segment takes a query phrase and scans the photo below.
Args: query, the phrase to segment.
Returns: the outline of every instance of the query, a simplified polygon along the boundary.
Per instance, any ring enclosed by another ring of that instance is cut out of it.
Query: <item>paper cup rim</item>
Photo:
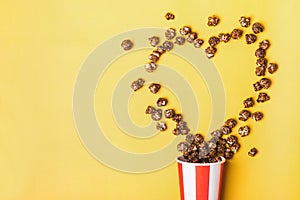
[[[178,159],[182,157],[183,156],[180,156],[176,158],[177,163],[184,163],[189,165],[198,166],[209,166],[218,165],[222,164],[226,162],[226,160],[224,157],[220,157],[223,159],[221,161],[213,163],[194,163],[186,162]]]

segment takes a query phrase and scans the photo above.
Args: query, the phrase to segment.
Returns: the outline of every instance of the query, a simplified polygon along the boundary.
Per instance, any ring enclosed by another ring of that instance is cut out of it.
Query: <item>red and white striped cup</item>
[[[218,200],[220,199],[222,179],[224,163],[226,162],[225,158],[222,158],[222,161],[215,163],[207,163],[203,164],[199,163],[190,163],[182,161],[177,157],[178,170],[180,190],[181,200]]]

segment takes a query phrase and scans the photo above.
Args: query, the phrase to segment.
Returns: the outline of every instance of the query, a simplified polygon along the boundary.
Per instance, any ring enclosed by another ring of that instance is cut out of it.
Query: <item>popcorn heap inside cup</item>
[[[158,96],[157,101],[155,106],[147,105],[145,113],[149,115],[153,121],[156,121],[156,129],[162,132],[168,129],[166,122],[162,120],[164,115],[164,120],[172,120],[177,123],[172,132],[175,135],[185,135],[185,141],[180,142],[177,146],[177,150],[182,153],[181,160],[188,162],[199,163],[211,163],[220,161],[223,157],[230,160],[238,151],[240,147],[237,136],[232,135],[232,132],[239,122],[233,118],[227,119],[220,128],[210,133],[210,138],[207,142],[200,133],[191,134],[187,122],[183,120],[183,115],[180,113],[176,113],[175,109],[171,108],[163,109],[169,103],[167,98]],[[165,39],[160,46],[160,37],[154,36],[148,38],[150,45],[155,48],[149,56],[150,62],[145,64],[145,70],[150,73],[154,72],[157,68],[157,63],[163,54],[173,49],[174,45],[182,46],[186,43],[192,43],[195,48],[199,48],[203,45],[205,40],[199,37],[197,33],[188,26],[182,26],[177,33],[176,28],[168,28],[165,33]],[[254,92],[268,89],[271,85],[272,81],[266,77],[266,70],[270,75],[276,72],[278,68],[277,64],[272,62],[268,64],[266,57],[266,51],[270,46],[270,41],[266,39],[259,42],[258,49],[253,53],[257,57],[255,72],[256,76],[263,77],[253,84]],[[251,26],[251,18],[243,16],[238,21],[242,28],[234,28],[231,33],[220,33],[216,36],[209,37],[208,42],[209,46],[205,48],[207,58],[210,59],[214,57],[217,51],[217,46],[221,43],[228,43],[230,39],[237,40],[243,38],[244,30]],[[264,116],[261,111],[256,111],[252,112],[248,109],[255,106],[255,101],[253,96],[247,98],[242,102],[244,107],[239,113],[237,118],[242,123],[246,123],[248,119],[252,119],[259,122]],[[256,35],[264,31],[264,27],[261,23],[257,22],[252,25],[252,31],[244,35],[246,45],[254,44],[257,40]],[[132,82],[131,87],[135,92],[144,86],[145,80],[140,78]],[[251,129],[247,124],[239,127],[237,133],[242,137],[248,136]],[[265,92],[260,92],[257,96],[256,103],[263,103],[270,100],[270,96]],[[217,26],[221,21],[216,15],[208,17],[207,25],[211,27]],[[158,95],[159,90],[163,86],[158,83],[152,83],[148,88],[151,93]],[[129,40],[124,40],[121,45],[125,51],[129,50],[133,47],[133,43]],[[256,155],[258,150],[254,147],[249,150],[248,155],[252,157]],[[175,16],[169,12],[164,16],[168,20],[174,20]]]

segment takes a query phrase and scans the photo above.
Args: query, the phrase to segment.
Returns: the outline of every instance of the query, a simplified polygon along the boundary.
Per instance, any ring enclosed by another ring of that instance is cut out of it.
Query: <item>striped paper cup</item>
[[[223,169],[225,161],[227,161],[223,157],[221,162],[215,163],[207,163],[203,164],[199,163],[190,163],[181,161],[178,156],[177,160],[179,180],[181,200],[219,200],[220,198],[222,179]]]

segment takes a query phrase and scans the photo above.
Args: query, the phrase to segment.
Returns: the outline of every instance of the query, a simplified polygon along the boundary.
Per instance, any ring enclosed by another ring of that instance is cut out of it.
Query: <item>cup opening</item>
[[[226,159],[223,157],[221,157],[222,160],[218,162],[212,163],[192,163],[184,161],[182,159],[183,156],[180,156],[176,158],[177,163],[183,163],[195,166],[206,166],[219,165],[226,162]]]

